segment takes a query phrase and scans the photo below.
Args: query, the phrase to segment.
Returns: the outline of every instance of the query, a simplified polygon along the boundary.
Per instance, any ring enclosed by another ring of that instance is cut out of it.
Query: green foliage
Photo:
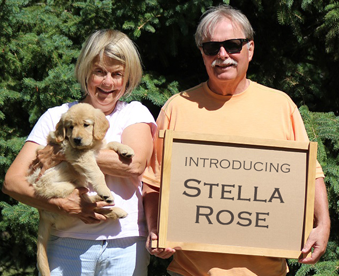
[[[333,59],[337,61],[339,58],[339,54],[337,50],[336,45],[338,44],[339,38],[339,30],[338,26],[339,18],[339,5],[338,1],[328,5],[324,8],[324,13],[325,13],[323,22],[322,23],[318,28],[317,26],[316,35],[318,37],[325,36],[325,49],[327,53],[329,53],[333,54]]]
[[[294,0],[274,1],[262,0],[253,2],[245,6],[245,1],[235,1],[230,3],[237,6],[247,14],[254,27],[256,34],[255,39],[256,45],[254,59],[250,68],[250,77],[255,80],[288,93],[298,105],[307,105],[311,110],[320,112],[333,111],[338,115],[338,98],[335,93],[339,80],[335,77],[338,73],[338,53],[337,46],[339,37],[337,19],[339,12],[337,1],[325,0],[318,1],[312,0]],[[254,8],[255,12],[251,12]]]
[[[5,173],[22,146],[26,137],[38,118],[47,108],[80,98],[82,93],[74,77],[74,65],[82,44],[87,36],[96,29],[112,28],[124,31],[138,46],[143,61],[144,75],[141,84],[126,101],[139,100],[149,107],[156,118],[161,105],[172,95],[206,80],[207,77],[200,53],[194,43],[194,33],[201,14],[210,6],[222,3],[228,3],[241,10],[248,16],[255,30],[255,54],[249,69],[249,78],[260,83],[282,90],[289,94],[300,107],[310,139],[318,142],[318,158],[325,172],[333,230],[339,228],[338,135],[339,96],[336,89],[339,85],[339,51],[337,46],[339,41],[339,3],[334,0],[189,0],[170,1],[166,0],[87,0],[79,1],[57,0],[38,1],[34,0],[0,0],[0,66],[1,70],[0,85],[0,184],[4,179]],[[35,245],[37,215],[36,211],[0,194],[2,213],[0,220],[0,256],[0,266],[25,270],[28,266],[35,267]],[[296,261],[290,260],[291,275],[338,275],[339,243],[337,231],[332,231],[328,250],[319,263],[313,266],[299,265]],[[152,257],[150,275],[165,275],[168,262]],[[21,219],[14,219],[18,213]]]
[[[4,272],[11,268],[15,268],[20,271],[25,271],[26,268],[34,266],[34,261],[36,253],[36,240],[38,213],[36,209],[20,203],[13,206],[4,202],[0,202],[0,206],[2,209],[2,219],[0,223],[1,239],[0,256],[1,254],[0,266]]]
[[[301,265],[297,272],[295,274],[291,274],[291,275],[300,276],[307,276],[311,275],[318,276],[330,276],[337,275],[338,273],[338,261],[330,262],[323,261],[314,265],[304,265],[306,264]],[[293,264],[291,263],[292,266],[295,265],[296,261]]]
[[[146,99],[150,101],[153,105],[158,106],[162,106],[166,101],[169,97],[179,92],[178,86],[179,86],[178,82],[174,81],[170,83],[166,82],[165,76],[159,76],[155,73],[149,72],[151,73],[145,73],[143,77],[141,85],[134,91],[132,95],[125,100],[131,100],[129,99],[137,100],[141,101]]]
[[[298,268],[296,276],[317,275],[339,275],[339,233],[334,229],[338,229],[339,223],[338,219],[339,215],[339,169],[338,165],[339,161],[338,157],[339,149],[339,141],[338,137],[339,129],[339,117],[336,117],[333,112],[325,113],[318,113],[310,112],[306,106],[302,106],[300,109],[305,125],[310,140],[318,143],[318,160],[322,166],[326,176],[325,180],[327,187],[329,203],[329,207],[331,220],[331,232],[330,241],[328,245],[326,254],[322,257],[322,261],[314,265],[298,265],[297,261],[290,260],[290,264],[292,269]]]

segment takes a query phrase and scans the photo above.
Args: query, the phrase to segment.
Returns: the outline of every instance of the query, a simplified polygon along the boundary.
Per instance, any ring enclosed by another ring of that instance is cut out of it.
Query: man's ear
[[[198,47],[199,50],[202,55],[203,53],[203,51],[202,47]]]
[[[255,47],[254,42],[252,39],[251,41],[249,41],[247,45],[248,45],[249,58],[249,62],[251,61],[254,55],[254,45]]]

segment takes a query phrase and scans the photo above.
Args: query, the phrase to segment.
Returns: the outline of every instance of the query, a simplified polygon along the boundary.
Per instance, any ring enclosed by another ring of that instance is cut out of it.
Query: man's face
[[[235,87],[244,82],[246,82],[246,73],[254,51],[254,42],[250,41],[249,46],[245,42],[240,52],[229,54],[223,46],[221,46],[219,51],[216,55],[210,56],[205,54],[201,48],[202,57],[209,77],[209,85],[212,91],[219,93],[221,92],[216,88],[227,84]],[[220,42],[231,39],[244,39],[246,38],[241,28],[231,22],[229,19],[225,18],[218,23],[215,28],[213,34],[207,39],[202,42],[216,41]]]

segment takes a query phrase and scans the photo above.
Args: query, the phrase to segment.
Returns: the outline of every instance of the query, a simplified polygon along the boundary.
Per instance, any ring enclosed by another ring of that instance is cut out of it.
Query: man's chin
[[[220,70],[216,72],[215,73],[214,75],[218,81],[227,81],[232,80],[236,78],[236,74],[233,73],[235,72],[230,72],[230,70],[221,70],[220,72]]]

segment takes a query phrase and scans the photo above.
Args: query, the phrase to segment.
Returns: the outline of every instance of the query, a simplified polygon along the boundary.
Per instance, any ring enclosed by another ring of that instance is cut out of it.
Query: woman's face
[[[101,62],[100,62],[98,58],[94,61],[89,79],[87,85],[87,89],[88,93],[84,101],[92,105],[96,108],[100,109],[107,115],[113,112],[117,102],[125,93],[124,76],[124,72],[125,68],[123,64],[116,60],[109,58],[105,56]]]

